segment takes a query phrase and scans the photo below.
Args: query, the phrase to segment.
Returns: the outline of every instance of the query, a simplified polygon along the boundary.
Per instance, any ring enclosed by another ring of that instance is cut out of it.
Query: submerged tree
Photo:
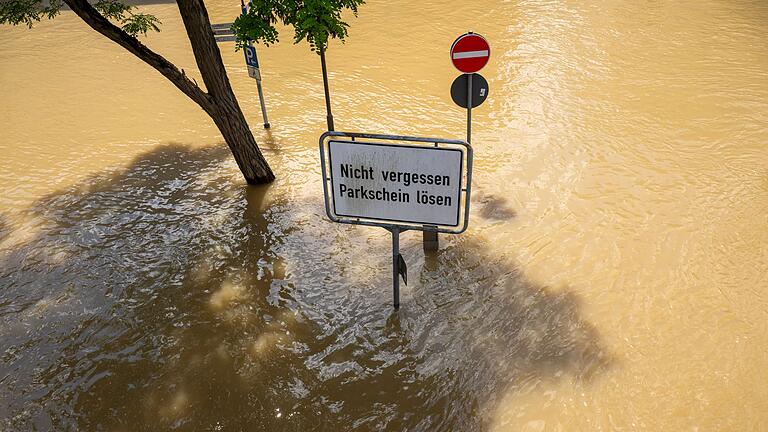
[[[93,29],[121,46],[154,68],[197,104],[211,117],[227,143],[247,182],[253,184],[268,183],[274,180],[274,175],[258,147],[232,90],[211,28],[207,11],[202,0],[178,0],[177,4],[199,69],[206,89],[202,89],[181,70],[163,57],[148,48],[137,39],[137,35],[159,30],[160,21],[153,15],[137,12],[135,7],[118,0],[99,0],[92,4],[87,0],[0,0],[0,24],[26,25],[31,28],[34,24],[44,18],[54,18],[65,4],[87,24]]]
[[[294,44],[305,40],[309,43],[311,50],[318,53],[320,57],[324,83],[328,128],[334,130],[333,117],[331,111],[325,54],[330,38],[336,38],[344,42],[347,35],[349,25],[342,20],[342,13],[347,9],[356,16],[360,5],[364,4],[365,0],[262,0],[251,3],[247,13],[237,18],[232,26],[240,47],[251,41],[262,42],[266,45],[277,42],[279,36],[274,24],[281,23],[295,27]]]

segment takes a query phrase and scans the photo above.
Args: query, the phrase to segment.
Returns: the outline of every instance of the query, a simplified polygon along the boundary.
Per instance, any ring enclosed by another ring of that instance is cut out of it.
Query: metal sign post
[[[467,129],[467,142],[471,144],[471,122],[472,100],[472,92],[473,74],[469,74],[467,81]]]
[[[268,119],[265,103],[262,87],[262,80],[256,50],[254,46],[249,42],[244,50],[246,62],[249,74],[250,77],[256,80],[259,99],[265,129],[269,129],[270,125]]]
[[[468,75],[466,91],[467,125],[467,142],[471,144],[471,111],[474,106],[473,101],[473,78],[476,72],[480,70],[487,64],[490,54],[490,47],[485,38],[472,32],[469,32],[458,37],[453,43],[451,47],[450,52],[452,62],[457,69],[463,73]],[[462,105],[460,102],[455,103]]]
[[[456,234],[464,232],[468,228],[472,169],[472,147],[464,141],[433,138],[335,132],[328,131],[320,137],[320,152],[326,213],[332,222],[383,227],[392,234],[393,284],[393,306],[399,308],[399,276],[407,285],[407,266],[399,250],[399,236],[402,231],[415,230]]]
[[[252,43],[249,41],[246,47],[245,52],[246,63],[249,71],[249,76],[256,80],[259,99],[263,120],[264,129],[270,129],[270,124],[268,120],[262,86],[262,82],[256,50]],[[243,0],[241,0],[241,9],[242,15],[246,15],[248,9]]]
[[[469,32],[458,37],[450,47],[450,58],[455,67],[463,73],[456,79],[451,87],[451,96],[457,104],[467,109],[466,143],[471,143],[472,108],[482,103],[487,95],[487,82],[480,75],[473,73],[483,68],[489,59],[490,47],[485,38],[472,32]],[[423,247],[425,251],[437,251],[439,247],[439,240],[437,232],[423,231]],[[475,90],[478,84],[481,86],[479,96]],[[479,78],[482,83],[475,83],[475,78]]]
[[[256,79],[259,99],[263,120],[264,129],[269,129],[270,125],[267,114],[262,86],[262,80],[256,50],[250,40],[244,48],[244,54],[249,77]],[[233,23],[222,23],[210,25],[217,43],[230,42],[236,42],[236,37],[232,30]],[[241,1],[241,12],[244,16],[247,12],[247,7],[242,0]]]
[[[407,271],[403,272],[400,268],[400,261],[403,259],[399,252],[399,237],[400,231],[399,227],[392,227],[390,229],[392,236],[392,246],[393,268],[393,306],[395,309],[399,309],[400,302],[399,295],[399,282],[400,274],[404,272],[407,276]]]

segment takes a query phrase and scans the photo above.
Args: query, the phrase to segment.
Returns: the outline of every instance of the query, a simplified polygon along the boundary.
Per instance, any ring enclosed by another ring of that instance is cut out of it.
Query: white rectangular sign
[[[461,196],[463,161],[463,152],[456,148],[423,147],[346,141],[329,141],[328,146],[334,214],[341,216],[430,225],[458,226],[461,206]]]

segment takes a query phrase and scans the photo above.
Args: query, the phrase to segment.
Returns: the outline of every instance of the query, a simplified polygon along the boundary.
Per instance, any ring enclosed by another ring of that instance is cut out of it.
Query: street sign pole
[[[262,86],[262,80],[256,50],[252,43],[248,42],[244,47],[244,54],[249,77],[256,79],[259,99],[265,129],[269,129],[270,125],[267,114]],[[222,23],[220,24],[212,24],[211,28],[214,34],[215,39],[217,43],[230,42],[235,42],[236,38],[231,29],[233,23]],[[242,11],[243,15],[247,13],[247,9],[245,5],[241,0]]]
[[[399,241],[400,227],[395,226],[390,229],[392,236],[393,279],[393,305],[395,310],[399,309],[400,302],[399,295],[399,280],[400,276],[399,265]]]
[[[263,119],[263,124],[265,129],[269,129],[270,125],[267,114],[262,86],[262,81],[257,54],[255,48],[251,42],[248,42],[248,46],[246,50],[246,59],[247,67],[249,70],[249,74],[256,79],[258,95]],[[254,76],[250,74],[251,70],[254,66],[249,62],[249,53],[252,53],[255,66]],[[243,0],[241,0],[241,7],[242,15],[246,14],[248,9]]]
[[[488,61],[490,54],[490,44],[481,36],[472,32],[467,32],[456,39],[451,46],[450,51],[451,62],[463,74],[454,81],[451,90],[452,99],[461,107],[466,107],[467,113],[466,142],[471,144],[471,137],[472,109],[475,104],[481,104],[487,95],[487,83],[483,77],[478,75],[479,83],[473,83],[474,73],[483,68]],[[424,230],[423,235],[423,248],[425,252],[439,250],[439,244],[438,233]],[[474,84],[480,92],[478,96],[474,96]],[[461,80],[466,78],[466,84]]]
[[[471,144],[471,123],[472,99],[473,93],[472,95],[473,74],[469,74],[467,81],[468,82],[467,87],[467,98],[468,102],[467,109],[467,142]]]
[[[439,248],[439,237],[437,232],[429,231],[423,231],[422,234],[423,245],[423,249],[425,252],[432,251],[437,251]]]
[[[471,112],[473,105],[473,83],[474,73],[478,71],[484,67],[488,61],[490,54],[490,46],[484,37],[470,31],[465,34],[460,36],[455,40],[450,49],[451,59],[455,67],[467,76],[467,143],[471,142]],[[485,100],[481,98],[480,103]],[[481,97],[486,96],[481,93]]]
[[[270,125],[267,114],[263,92],[262,85],[262,81],[261,76],[259,71],[258,77],[256,80],[258,93],[263,120],[265,129],[269,129]],[[255,47],[254,49],[254,55],[256,55]],[[250,44],[249,42],[249,46],[253,46]]]

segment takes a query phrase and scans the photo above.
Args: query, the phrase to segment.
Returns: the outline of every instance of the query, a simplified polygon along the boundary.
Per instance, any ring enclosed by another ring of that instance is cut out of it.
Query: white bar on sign
[[[480,57],[485,57],[489,56],[489,50],[483,50],[481,51],[477,51],[455,52],[453,55],[453,59],[475,58]]]

